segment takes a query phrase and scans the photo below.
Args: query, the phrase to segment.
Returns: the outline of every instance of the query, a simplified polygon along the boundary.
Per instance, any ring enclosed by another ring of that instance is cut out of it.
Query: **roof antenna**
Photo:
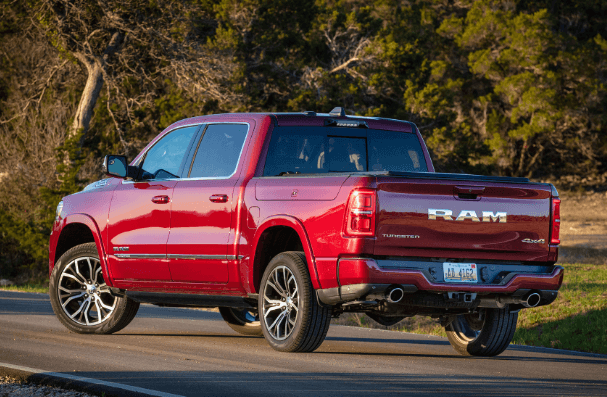
[[[346,115],[344,108],[340,107],[335,107],[329,114],[330,116],[337,117],[345,117]]]

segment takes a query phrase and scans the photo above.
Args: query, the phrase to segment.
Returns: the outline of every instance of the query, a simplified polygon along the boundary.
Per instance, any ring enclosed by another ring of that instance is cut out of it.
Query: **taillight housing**
[[[552,198],[552,206],[551,229],[551,244],[560,244],[560,204],[561,200],[557,198]]]
[[[360,189],[352,191],[349,198],[346,210],[345,221],[345,235],[350,236],[375,236],[376,204],[376,192],[373,190],[364,190]]]

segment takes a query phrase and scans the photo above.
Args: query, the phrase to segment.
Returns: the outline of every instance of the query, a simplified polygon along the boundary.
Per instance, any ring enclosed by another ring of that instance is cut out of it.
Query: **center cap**
[[[286,299],[286,303],[289,307],[290,306],[292,305],[292,301],[290,297],[287,297]]]
[[[96,292],[96,288],[94,284],[88,284],[87,287],[87,292],[90,294],[92,294]]]

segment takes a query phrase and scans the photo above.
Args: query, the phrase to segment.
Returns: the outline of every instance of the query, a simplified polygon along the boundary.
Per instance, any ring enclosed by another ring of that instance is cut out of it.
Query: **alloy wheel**
[[[71,320],[80,325],[92,326],[100,324],[110,318],[115,309],[117,299],[110,292],[109,288],[104,281],[99,260],[93,257],[81,257],[75,259],[64,268],[59,279],[57,290],[60,303],[63,310]]]
[[[263,292],[263,305],[262,309],[264,325],[273,339],[280,340],[284,340],[290,336],[295,326],[300,306],[300,300],[297,282],[293,273],[287,266],[279,266],[273,270],[268,279]]]

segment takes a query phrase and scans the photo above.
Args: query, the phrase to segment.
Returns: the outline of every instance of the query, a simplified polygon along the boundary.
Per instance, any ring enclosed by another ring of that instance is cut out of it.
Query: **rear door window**
[[[248,124],[209,124],[203,134],[199,143],[194,160],[189,171],[189,178],[228,178],[233,175],[236,170],[247,134],[248,128]]]

